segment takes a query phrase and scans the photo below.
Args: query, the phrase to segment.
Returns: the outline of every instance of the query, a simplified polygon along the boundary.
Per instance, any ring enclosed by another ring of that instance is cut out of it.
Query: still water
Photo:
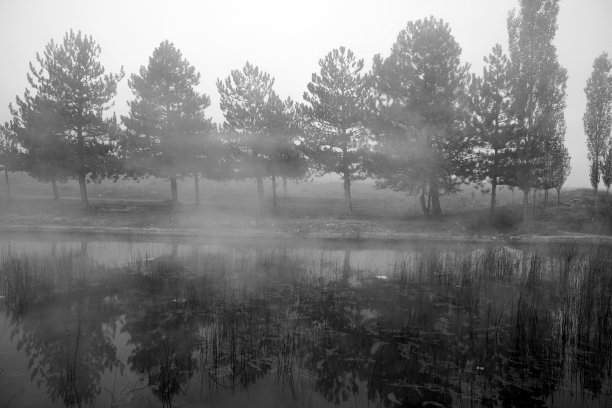
[[[131,242],[70,238],[52,239],[17,237],[0,241],[0,407],[328,407],[441,407],[612,406],[612,255],[610,248],[566,244],[543,247],[517,247],[502,243],[485,245],[416,243],[373,246],[323,242],[196,243],[182,242]]]

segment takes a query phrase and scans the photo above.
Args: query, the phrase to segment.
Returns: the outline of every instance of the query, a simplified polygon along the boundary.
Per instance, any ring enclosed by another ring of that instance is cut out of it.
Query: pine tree
[[[363,60],[357,60],[351,50],[341,47],[332,51],[319,61],[320,72],[312,74],[311,82],[307,86],[308,91],[303,96],[308,105],[304,106],[302,112],[306,126],[304,138],[310,156],[321,174],[336,173],[342,175],[347,212],[353,214],[350,186],[352,181],[366,178],[366,174],[362,164],[367,151],[368,133],[365,126],[366,112],[371,99],[369,76],[361,74],[364,65]]]
[[[88,203],[86,184],[87,180],[96,182],[110,175],[107,166],[113,146],[108,133],[108,121],[103,118],[103,112],[111,108],[118,81],[123,77],[123,73],[105,75],[105,70],[99,61],[101,49],[90,36],[70,31],[59,45],[52,40],[47,45],[42,56],[37,54],[38,69],[31,62],[28,82],[34,93],[26,91],[23,99],[17,98],[17,108],[10,107],[13,117],[11,129],[26,150],[26,167],[35,175],[42,175],[46,169],[50,169],[50,181],[69,177],[79,181],[81,204],[86,207]]]
[[[452,35],[448,24],[431,16],[427,19],[408,23],[406,29],[402,30],[392,48],[390,56],[383,61],[379,55],[375,57],[373,68],[377,90],[379,94],[375,123],[378,153],[373,161],[372,172],[377,179],[378,186],[420,194],[421,204],[424,214],[441,215],[440,194],[457,192],[460,184],[468,178],[473,160],[473,139],[466,135],[468,66],[460,63],[461,48]]]
[[[64,182],[71,175],[70,162],[70,146],[67,140],[62,136],[63,121],[56,105],[51,101],[44,99],[39,96],[34,96],[27,90],[22,98],[16,97],[16,107],[9,105],[13,118],[5,127],[9,139],[14,141],[23,151],[21,155],[21,168],[31,176],[43,182],[51,182],[54,200],[59,200],[59,194],[57,182]]]
[[[586,111],[583,118],[585,134],[587,135],[588,158],[591,164],[590,170],[590,178],[591,184],[595,190],[595,210],[597,213],[598,203],[598,188],[602,171],[605,164],[604,161],[610,146],[610,135],[612,124],[612,62],[605,52],[596,58],[593,64],[593,71],[587,82],[585,90],[587,101]]]
[[[166,39],[154,50],[147,66],[141,66],[139,73],[131,76],[129,84],[136,98],[129,103],[130,114],[121,118],[127,130],[127,134],[122,143],[123,158],[130,164],[127,173],[136,176],[148,174],[169,179],[171,183],[172,206],[178,205],[178,178],[190,175],[194,176],[197,202],[199,202],[199,174],[205,167],[204,163],[218,160],[219,149],[211,147],[217,142],[211,140],[213,128],[211,121],[205,117],[204,111],[210,104],[209,96],[196,92],[200,80],[200,76],[174,45]]]
[[[477,136],[477,146],[474,170],[475,181],[479,182],[488,179],[491,184],[491,193],[490,216],[493,217],[495,211],[497,186],[504,184],[511,184],[512,175],[510,163],[512,146],[511,142],[513,123],[513,118],[510,110],[511,102],[511,87],[509,73],[509,62],[500,45],[496,43],[491,53],[484,60],[486,64],[484,68],[482,77],[472,77],[470,92],[471,124]]]
[[[11,194],[9,178],[9,172],[19,171],[22,167],[22,154],[20,154],[19,147],[11,133],[8,122],[6,125],[0,128],[0,171],[3,171],[6,185],[6,190],[7,198],[10,202]]]
[[[283,181],[284,193],[286,197],[286,187],[287,179],[300,180],[307,176],[308,172],[308,162],[303,152],[297,145],[298,140],[304,141],[302,129],[299,126],[298,109],[297,105],[288,97],[283,103],[281,115],[273,128],[271,133],[272,141],[270,152],[269,171],[272,179],[273,201],[273,207],[277,207],[277,178],[281,177]]]
[[[232,70],[230,74],[224,81],[218,80],[217,87],[220,94],[220,105],[225,117],[224,127],[230,142],[239,153],[237,158],[240,163],[240,173],[237,177],[252,177],[256,179],[260,212],[263,211],[264,190],[263,179],[269,176],[274,176],[273,183],[274,193],[276,185],[276,174],[273,170],[274,159],[282,147],[287,145],[290,136],[288,131],[289,105],[283,102],[273,90],[274,80],[268,73],[262,71],[257,67],[247,62],[242,70]],[[276,206],[276,198],[274,194],[274,203]]]

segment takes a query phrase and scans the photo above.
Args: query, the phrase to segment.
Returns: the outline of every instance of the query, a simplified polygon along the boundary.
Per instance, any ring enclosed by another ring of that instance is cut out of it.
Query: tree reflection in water
[[[119,311],[111,304],[104,302],[106,292],[95,287],[95,271],[83,274],[83,269],[88,267],[80,254],[63,253],[57,256],[42,260],[23,257],[4,259],[2,265],[4,280],[4,292],[8,298],[4,310],[11,322],[11,340],[16,343],[17,350],[26,352],[32,381],[36,381],[39,387],[43,386],[52,402],[61,402],[68,407],[92,406],[101,391],[101,374],[106,370],[120,369],[124,365],[116,358],[116,347],[113,343],[115,324]]]
[[[17,348],[27,354],[33,379],[44,384],[50,399],[70,406],[93,405],[100,390],[101,373],[126,366],[141,378],[163,406],[174,406],[180,401],[202,402],[228,390],[236,395],[265,383],[261,380],[272,374],[277,387],[287,389],[289,400],[308,402],[315,392],[331,405],[436,406],[463,405],[519,407],[590,403],[596,406],[611,392],[612,328],[612,257],[606,249],[592,250],[567,247],[536,253],[500,247],[471,250],[426,249],[401,256],[384,273],[363,271],[351,263],[351,251],[345,251],[337,261],[311,259],[283,250],[232,251],[213,253],[193,251],[183,260],[175,249],[170,257],[148,261],[137,259],[124,269],[108,269],[87,264],[81,255],[54,256],[42,272],[33,259],[3,258],[4,291],[8,296],[3,311],[9,315]],[[129,337],[130,354],[123,363],[116,358],[115,330]]]

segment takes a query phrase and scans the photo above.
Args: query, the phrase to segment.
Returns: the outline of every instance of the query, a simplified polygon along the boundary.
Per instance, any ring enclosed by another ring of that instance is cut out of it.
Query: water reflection
[[[52,403],[61,402],[68,407],[79,407],[85,405],[93,405],[101,389],[101,375],[104,371],[120,368],[123,364],[116,358],[116,348],[113,342],[116,325],[117,308],[105,301],[106,293],[81,274],[86,263],[85,252],[77,254],[66,253],[44,259],[4,258],[2,266],[3,288],[6,297],[2,311],[8,315],[11,327],[10,337],[18,351],[25,352],[31,372],[30,380],[45,389]]]
[[[612,258],[607,248],[590,249],[569,245],[535,251],[505,247],[465,248],[424,248],[395,254],[383,269],[358,264],[359,251],[303,252],[281,249],[227,247],[222,251],[191,247],[187,252],[170,246],[165,256],[135,256],[121,267],[96,263],[91,243],[70,250],[55,248],[45,254],[15,254],[5,249],[1,258],[2,296],[1,310],[8,318],[15,352],[25,356],[32,385],[46,391],[50,401],[68,406],[119,405],[114,389],[125,390],[121,406],[149,406],[153,400],[165,407],[212,402],[219,406],[243,406],[245,399],[280,391],[284,405],[409,406],[572,406],[580,403],[603,407],[611,391],[612,331]],[[16,403],[28,406],[27,394]]]

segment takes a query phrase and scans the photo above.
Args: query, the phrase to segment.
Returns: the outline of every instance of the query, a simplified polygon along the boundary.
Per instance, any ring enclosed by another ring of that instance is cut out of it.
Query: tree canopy
[[[220,94],[220,105],[225,117],[224,125],[227,135],[238,154],[240,177],[252,177],[256,178],[260,207],[260,211],[263,207],[263,179],[269,176],[273,176],[273,188],[276,192],[276,178],[282,162],[283,152],[291,148],[292,140],[291,123],[293,103],[290,99],[283,102],[273,89],[274,79],[267,73],[248,62],[241,70],[232,70],[229,76],[223,80],[217,80],[217,87]],[[274,195],[274,205],[276,205],[276,195]]]
[[[65,177],[78,178],[82,205],[88,206],[86,180],[98,181],[110,174],[113,145],[108,133],[109,125],[102,113],[112,107],[118,81],[122,80],[123,74],[105,74],[105,70],[99,61],[101,49],[91,36],[71,31],[66,33],[61,44],[56,44],[52,39],[47,45],[42,55],[36,54],[37,67],[31,63],[28,79],[31,90],[26,90],[23,98],[16,97],[17,108],[10,107],[13,118],[9,126],[18,141],[26,150],[26,163],[31,174],[46,181]]]
[[[597,209],[597,192],[602,172],[606,170],[606,163],[609,150],[611,146],[610,141],[610,134],[612,126],[612,62],[605,52],[596,58],[593,64],[593,71],[586,84],[585,91],[587,102],[586,109],[583,119],[585,133],[587,137],[588,157],[591,164],[590,180],[595,192],[595,205]],[[611,184],[608,182],[607,187]]]
[[[379,155],[375,158],[372,171],[380,186],[413,193],[420,192],[422,209],[425,214],[441,215],[440,194],[454,192],[466,178],[473,141],[465,132],[468,120],[466,107],[467,99],[468,66],[460,62],[461,48],[452,36],[448,23],[431,17],[426,19],[408,23],[407,27],[400,32],[389,56],[384,60],[379,55],[375,56],[373,69],[378,97],[377,115],[375,121]]]
[[[497,186],[512,183],[509,181],[513,178],[511,162],[512,152],[513,119],[510,109],[512,103],[509,70],[509,62],[500,45],[496,44],[489,55],[485,57],[482,77],[473,76],[470,85],[470,103],[471,125],[476,135],[476,147],[473,170],[473,180],[477,182],[488,180],[491,184],[491,203],[490,212],[492,217],[495,211]]]
[[[515,141],[516,151],[516,184],[524,191],[523,208],[523,217],[525,221],[528,216],[528,199],[529,189],[540,187],[540,178],[538,174],[538,167],[542,167],[542,155],[545,138],[552,138],[565,105],[565,90],[567,75],[565,69],[558,63],[556,49],[553,43],[557,28],[557,17],[559,10],[559,0],[519,0],[520,9],[509,12],[507,23],[509,38],[509,50],[511,65],[512,96],[513,100],[511,109],[516,119]]]
[[[365,124],[367,110],[372,99],[369,76],[361,73],[364,66],[363,60],[357,60],[352,51],[344,47],[340,47],[331,51],[319,61],[320,73],[312,73],[312,78],[303,97],[308,104],[303,106],[302,113],[304,117],[305,130],[304,141],[309,155],[321,173],[336,173],[341,175],[343,179],[346,205],[349,213],[353,212],[350,187],[352,181],[365,178],[366,174],[363,168],[364,157],[368,149],[369,132]]]
[[[208,157],[208,153],[217,152],[218,148],[210,138],[213,128],[211,121],[205,117],[204,110],[211,105],[208,95],[198,93],[196,89],[200,80],[200,75],[176,47],[166,39],[154,50],[147,66],[141,66],[139,73],[131,76],[129,83],[135,97],[129,104],[130,108],[129,116],[122,117],[127,133],[123,145],[128,174],[139,175],[149,174],[170,179],[173,206],[178,203],[177,178],[192,174],[196,176],[206,168],[204,162],[216,160]]]

